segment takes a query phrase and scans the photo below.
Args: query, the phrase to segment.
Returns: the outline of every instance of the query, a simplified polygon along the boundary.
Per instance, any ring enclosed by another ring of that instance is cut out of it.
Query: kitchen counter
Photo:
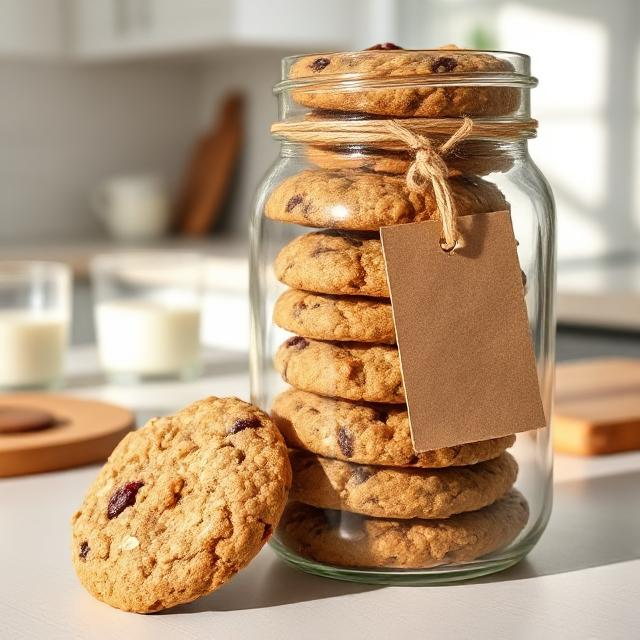
[[[282,564],[267,546],[250,566],[220,590],[193,603],[158,614],[142,616],[114,610],[88,596],[75,577],[69,557],[69,519],[97,471],[97,466],[0,481],[0,638],[13,640],[30,639],[151,638],[155,640],[188,638],[331,639],[385,638],[406,636],[438,638],[604,638],[608,640],[637,637],[640,616],[640,452],[590,459],[557,456],[555,506],[547,532],[526,560],[508,571],[470,582],[434,587],[378,587],[334,581],[300,573]],[[91,347],[73,349],[68,393],[123,403],[135,408],[140,422],[209,394],[249,396],[243,353],[209,350],[205,377],[189,384],[161,383],[135,387],[104,386],[95,369],[95,356]]]

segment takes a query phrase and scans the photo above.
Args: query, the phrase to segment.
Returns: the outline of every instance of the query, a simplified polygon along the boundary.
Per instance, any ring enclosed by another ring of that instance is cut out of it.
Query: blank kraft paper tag
[[[513,229],[509,211],[464,216],[457,219],[461,242],[455,252],[447,253],[440,248],[441,224],[435,221],[385,227],[381,233],[413,441],[417,452],[493,438],[544,427],[545,423]]]

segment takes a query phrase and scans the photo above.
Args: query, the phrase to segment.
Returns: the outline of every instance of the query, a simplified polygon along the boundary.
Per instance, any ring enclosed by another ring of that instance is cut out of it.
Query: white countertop
[[[142,616],[114,610],[88,596],[75,577],[69,556],[69,519],[97,471],[97,466],[27,477],[0,480],[0,636],[1,640],[42,639],[188,639],[203,638],[312,639],[351,640],[399,637],[430,638],[554,638],[569,639],[602,638],[608,640],[639,637],[640,621],[640,452],[593,459],[557,457],[554,513],[544,536],[525,562],[503,573],[469,582],[435,587],[376,587],[329,580],[297,572],[279,561],[269,547],[264,549],[250,566],[220,590],[193,603],[160,614]],[[206,377],[189,384],[156,384],[143,387],[107,387],[90,370],[94,359],[89,349],[74,350],[70,392],[124,403],[138,410],[141,419],[175,409],[206,394],[248,396],[248,382],[242,354],[218,352],[211,354]]]

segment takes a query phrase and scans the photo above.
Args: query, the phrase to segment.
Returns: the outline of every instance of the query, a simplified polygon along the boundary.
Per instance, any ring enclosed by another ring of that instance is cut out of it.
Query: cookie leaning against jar
[[[211,397],[192,404],[173,416],[152,419],[146,426],[129,434],[118,444],[87,493],[81,506],[72,519],[73,563],[81,583],[97,599],[123,610],[144,613],[156,611],[190,601],[219,587],[250,562],[270,537],[284,508],[291,481],[291,470],[287,450],[281,435],[271,419],[257,408],[236,398],[215,398]]]
[[[293,100],[301,105],[314,109],[399,117],[426,117],[433,118],[469,116],[501,116],[515,112],[520,104],[520,93],[518,89],[506,86],[466,86],[461,83],[454,86],[442,83],[443,76],[458,77],[468,75],[498,73],[504,74],[514,70],[510,62],[485,53],[460,49],[453,45],[446,45],[437,50],[419,51],[405,50],[395,45],[387,44],[374,46],[365,51],[308,55],[297,57],[289,68],[288,77],[291,81],[302,81],[292,89]],[[343,81],[347,79],[360,81],[356,87]],[[381,86],[381,80],[393,79],[395,83]],[[401,79],[406,77],[407,83],[402,86]],[[410,81],[419,76],[420,83]]]
[[[423,469],[362,465],[321,457],[304,451],[292,450],[290,454],[293,476],[290,500],[325,509],[343,510],[370,516],[400,519],[420,518],[425,519],[446,518],[455,514],[479,509],[489,505],[507,493],[514,483],[517,475],[517,464],[512,456],[506,452],[496,458],[470,466],[435,469]]]
[[[265,205],[265,215],[271,219],[300,225],[362,231],[376,231],[383,226],[438,219],[438,209],[432,185],[428,185],[422,193],[411,192],[407,186],[405,177],[354,170],[335,170],[304,170],[282,181],[270,194]],[[458,216],[507,210],[509,206],[500,190],[493,184],[473,176],[454,176],[447,181],[455,207]]]
[[[418,453],[414,452],[407,411],[405,405],[392,405],[357,403],[325,397],[296,389],[290,389],[278,395],[273,402],[271,413],[273,419],[283,435],[289,447],[306,450],[325,457],[367,465],[432,468],[471,465],[498,457],[516,441],[513,435]]]

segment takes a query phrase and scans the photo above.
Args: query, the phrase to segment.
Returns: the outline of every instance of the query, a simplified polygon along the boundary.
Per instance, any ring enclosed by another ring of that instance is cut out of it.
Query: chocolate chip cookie
[[[324,230],[306,234],[296,238],[281,249],[274,262],[274,273],[279,280],[292,288],[321,293],[378,297],[389,298],[389,294],[385,263],[380,237],[365,234],[332,230]],[[526,275],[521,271],[522,282],[526,292]]]
[[[291,90],[293,98],[298,104],[315,109],[400,117],[424,117],[497,116],[506,115],[516,111],[520,103],[520,93],[517,88],[505,86],[489,86],[480,82],[473,84],[474,77],[482,78],[482,74],[510,74],[515,70],[510,62],[485,53],[459,49],[454,45],[446,45],[438,50],[411,51],[393,45],[382,48],[376,47],[364,51],[321,54],[299,57],[289,68],[288,79],[304,81]],[[463,76],[467,83],[447,84],[447,78]],[[416,77],[422,78],[419,83],[414,82]],[[400,83],[402,78],[408,79],[405,84]],[[346,79],[357,82],[344,83]]]
[[[353,341],[388,344],[395,344],[396,338],[390,301],[351,296],[332,296],[291,289],[282,294],[275,303],[272,320],[280,327],[304,337],[322,340]]]
[[[426,519],[445,518],[458,513],[477,510],[490,504],[506,494],[516,480],[517,464],[513,457],[506,452],[494,459],[468,466],[439,469],[412,469],[376,466],[367,466],[321,457],[298,450],[291,450],[290,455],[293,473],[293,483],[289,499],[323,509],[336,509],[371,516],[399,519],[420,518]]]
[[[277,531],[277,537],[289,548],[304,557],[326,564],[348,567],[381,567],[411,569],[426,568],[451,563],[467,562],[502,548],[511,543],[528,522],[529,510],[525,499],[517,490],[511,490],[507,495],[483,509],[451,516],[445,519],[429,520],[416,519],[400,520],[370,518],[345,512],[323,510],[293,502],[287,508]]]
[[[277,278],[285,284],[293,288],[316,292],[332,294],[384,297],[388,298],[389,294],[384,257],[380,240],[378,236],[345,232],[336,230],[325,230],[306,234],[295,239],[281,249],[274,262],[274,271]]]
[[[116,448],[90,488],[80,508],[72,517],[72,553],[74,566],[81,582],[90,593],[107,604],[127,611],[152,612],[190,601],[219,587],[250,561],[269,538],[284,508],[291,479],[291,471],[286,447],[280,434],[270,418],[255,407],[235,398],[209,398],[192,404],[173,416],[153,419],[144,427],[127,435]]]
[[[378,173],[406,174],[413,159],[413,154],[408,151],[386,150],[379,148],[373,148],[346,146],[341,147],[309,146],[307,156],[310,162],[320,168],[332,170],[361,170]],[[513,160],[510,155],[500,150],[496,143],[491,143],[480,140],[467,140],[459,143],[443,158],[449,170],[449,176],[468,175],[482,176],[495,172],[507,172],[513,167]],[[433,143],[437,146],[443,143],[445,139],[434,139]]]
[[[432,468],[469,465],[498,457],[516,441],[514,435],[434,450],[415,454],[413,447],[406,408],[392,405],[374,405],[337,400],[291,388],[277,396],[273,403],[271,415],[291,448],[305,449],[321,456],[367,465],[378,465]]]
[[[347,342],[322,342],[295,336],[285,341],[275,354],[275,367],[285,381],[297,388],[327,396],[353,400],[398,404],[405,403],[405,396],[397,347],[386,345],[370,345],[365,343]]]
[[[303,171],[283,180],[270,194],[265,204],[265,215],[270,219],[307,226],[362,231],[376,231],[383,226],[439,219],[435,196],[431,185],[425,185],[425,189],[419,193],[409,191],[404,176],[381,174],[357,170],[327,170],[317,169]],[[505,210],[510,207],[499,189],[493,184],[473,176],[456,176],[447,180],[458,216]]]

